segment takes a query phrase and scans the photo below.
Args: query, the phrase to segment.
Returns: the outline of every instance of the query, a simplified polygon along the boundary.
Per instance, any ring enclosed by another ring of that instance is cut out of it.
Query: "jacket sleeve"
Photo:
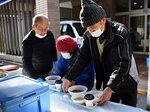
[[[95,74],[94,67],[92,63],[91,63],[85,68],[84,69],[81,74],[82,75],[80,75],[74,80],[75,82],[75,84],[79,85],[83,85],[87,87],[89,91],[90,90],[93,88],[94,82],[94,78]]]
[[[78,56],[77,57],[77,58],[75,62],[67,74],[65,74],[65,78],[66,78],[70,81],[74,80],[76,77],[80,75],[82,71],[91,61],[91,55],[89,46],[87,42],[88,41],[84,39],[83,43],[83,47],[82,45],[81,50]]]
[[[58,75],[62,77],[64,77],[65,74],[67,69],[67,64],[65,60],[64,60],[62,56],[60,56],[60,59],[59,59],[57,68],[53,73],[52,75]]]
[[[37,72],[32,65],[32,49],[31,42],[27,40],[24,40],[22,44],[23,54],[22,60],[23,62],[23,67],[26,73],[30,76],[35,79],[39,77],[37,75],[38,73]]]
[[[113,72],[112,72],[109,80],[107,84],[114,92],[123,84],[125,76],[129,75],[129,72],[131,64],[131,54],[130,49],[131,51],[130,47],[128,39],[129,39],[127,31],[123,33],[125,34],[123,35],[119,35],[122,37],[122,41],[118,43],[119,44],[115,46],[117,47],[115,47],[113,52],[115,53],[113,57],[114,57],[112,61],[113,67]]]

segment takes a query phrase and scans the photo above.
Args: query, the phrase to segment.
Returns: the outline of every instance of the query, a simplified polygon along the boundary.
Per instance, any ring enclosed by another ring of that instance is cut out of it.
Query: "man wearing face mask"
[[[48,19],[45,15],[39,14],[33,18],[32,25],[32,30],[27,34],[23,40],[22,44],[23,54],[23,59],[22,57],[23,63],[23,74],[30,76],[32,78],[37,79],[44,80],[47,75],[49,75],[49,73],[53,67],[53,62],[57,61],[57,53],[55,44],[55,40],[53,35],[51,31],[48,30]]]
[[[77,57],[77,56],[79,53],[79,49],[77,45],[77,42],[71,37],[67,35],[63,35],[65,36],[59,36],[61,37],[57,38],[56,43],[56,47],[57,51],[59,51],[61,53],[60,58],[58,62],[58,66],[57,68],[52,75],[58,75],[62,77],[63,78],[64,76],[69,70],[72,65],[75,61]],[[94,84],[94,75],[95,73],[94,68],[92,63],[91,63],[87,65],[82,72],[83,73],[80,73],[78,77],[74,79],[71,83],[71,85],[83,85],[87,87],[89,91],[90,90],[91,90]]]
[[[91,0],[81,0],[81,4],[82,8],[80,12],[80,19],[81,23],[84,28],[87,28],[87,30],[84,34],[84,40],[83,45],[81,49],[81,51],[76,61],[70,70],[65,76],[66,80],[63,83],[63,87],[64,91],[67,91],[68,87],[72,86],[71,85],[71,81],[75,79],[81,72],[86,65],[92,60],[93,60],[96,73],[96,89],[100,90],[102,86],[103,92],[102,96],[99,97],[99,102],[101,105],[106,104],[109,100],[120,103],[120,101],[124,104],[132,106],[136,106],[137,100],[137,92],[138,72],[137,67],[133,55],[131,47],[130,38],[127,29],[123,24],[111,21],[107,21],[106,18],[106,14],[104,9],[93,1]]]

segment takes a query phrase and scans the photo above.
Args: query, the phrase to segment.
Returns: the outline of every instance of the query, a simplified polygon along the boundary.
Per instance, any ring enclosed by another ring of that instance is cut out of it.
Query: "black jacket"
[[[22,44],[23,52],[23,69],[24,69],[26,74],[27,74],[31,77],[36,79],[37,78],[47,73],[51,70],[53,66],[53,62],[56,61],[57,61],[57,53],[55,44],[55,40],[53,35],[51,31],[49,31],[47,32],[47,36],[42,39],[39,38],[35,36],[35,32],[33,31],[32,31],[28,33],[23,40]]]
[[[113,91],[115,91],[123,84],[125,80],[123,79],[126,77],[133,78],[136,82],[138,79],[138,74],[137,69],[134,58],[132,52],[131,46],[130,39],[128,35],[128,32],[124,25],[116,22],[108,22],[107,20],[106,25],[106,30],[105,39],[106,41],[104,47],[102,56],[100,62],[100,56],[99,51],[97,45],[96,38],[92,37],[88,31],[84,33],[84,40],[83,45],[81,49],[81,52],[76,61],[74,65],[65,77],[70,80],[70,81],[74,79],[79,72],[81,72],[84,67],[92,60],[93,60],[96,73],[96,78],[97,82],[96,85],[98,90],[101,86],[102,81],[104,85],[108,85]]]

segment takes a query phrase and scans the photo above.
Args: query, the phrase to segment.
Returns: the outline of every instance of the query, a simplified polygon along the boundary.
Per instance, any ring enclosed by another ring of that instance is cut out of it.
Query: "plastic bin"
[[[0,81],[0,112],[49,112],[50,108],[50,103],[49,88],[48,84],[44,83],[38,83],[34,80],[25,76],[21,75],[15,75],[17,76],[13,76],[5,78],[1,80]]]

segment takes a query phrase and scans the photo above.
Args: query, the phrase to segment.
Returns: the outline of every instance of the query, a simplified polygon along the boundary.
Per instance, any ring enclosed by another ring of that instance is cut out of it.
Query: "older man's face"
[[[105,18],[95,24],[91,26],[87,27],[87,30],[91,33],[99,29],[104,30],[105,30],[105,26],[106,20]]]
[[[47,33],[48,29],[48,20],[43,20],[45,21],[41,21],[37,23],[37,24],[32,26],[32,28],[35,32],[36,33],[42,36],[43,36]]]

